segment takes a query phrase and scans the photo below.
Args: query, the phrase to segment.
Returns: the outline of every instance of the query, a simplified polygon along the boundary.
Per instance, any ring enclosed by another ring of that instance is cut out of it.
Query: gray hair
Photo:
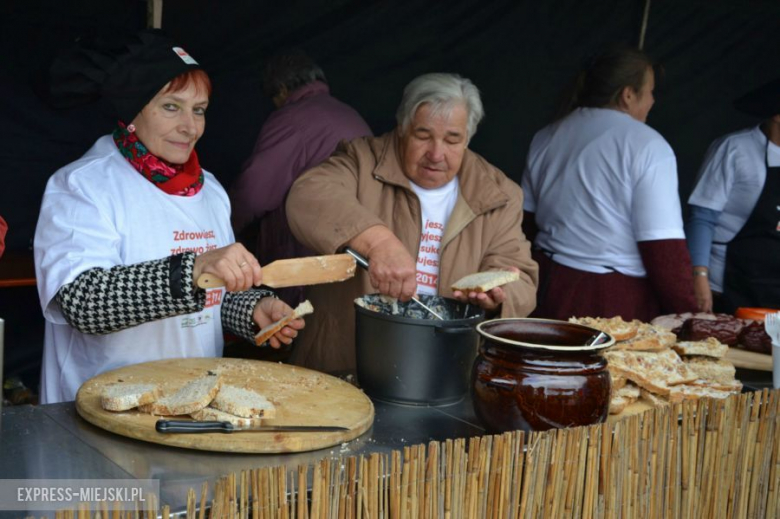
[[[440,73],[430,73],[419,76],[413,80],[405,87],[402,99],[396,114],[397,123],[401,132],[405,132],[410,125],[415,113],[422,104],[430,103],[433,114],[449,114],[456,105],[461,104],[465,106],[468,112],[467,128],[468,140],[475,134],[477,125],[484,116],[484,112],[478,89],[471,81],[456,74]]]
[[[323,70],[301,49],[291,49],[273,56],[266,65],[263,78],[263,91],[269,97],[274,97],[284,88],[289,92],[318,80],[328,84]]]

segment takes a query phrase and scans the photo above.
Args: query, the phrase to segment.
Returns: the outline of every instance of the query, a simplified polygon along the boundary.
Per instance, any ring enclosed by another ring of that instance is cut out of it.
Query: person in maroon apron
[[[744,226],[727,245],[724,284],[723,302],[725,311],[732,313],[739,307],[780,308],[780,166],[770,167],[768,161],[768,150],[770,139],[780,145],[780,115],[776,115],[766,123],[767,131],[767,150],[765,154],[766,178],[763,189],[755,206]]]

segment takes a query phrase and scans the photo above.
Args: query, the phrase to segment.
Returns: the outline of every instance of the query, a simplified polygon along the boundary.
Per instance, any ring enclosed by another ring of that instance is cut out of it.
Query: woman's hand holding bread
[[[281,300],[270,297],[267,297],[260,300],[255,307],[253,317],[256,324],[262,329],[273,323],[274,323],[293,313],[292,308]],[[284,344],[290,344],[297,335],[299,330],[303,329],[305,325],[303,318],[299,318],[291,321],[279,331],[268,339],[268,344],[274,348],[279,348]]]

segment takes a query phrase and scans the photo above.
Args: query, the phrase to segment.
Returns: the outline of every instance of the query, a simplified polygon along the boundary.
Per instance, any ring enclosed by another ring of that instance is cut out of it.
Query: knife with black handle
[[[258,432],[341,432],[348,431],[349,428],[338,426],[325,426],[317,425],[313,426],[299,425],[280,425],[238,426],[226,421],[201,421],[171,420],[161,419],[156,422],[156,430],[160,433],[210,433],[214,432],[225,433],[241,432],[245,431]]]

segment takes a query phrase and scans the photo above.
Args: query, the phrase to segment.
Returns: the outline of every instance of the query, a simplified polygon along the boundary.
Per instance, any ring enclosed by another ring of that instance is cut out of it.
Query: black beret
[[[200,68],[199,64],[185,51],[159,30],[146,30],[132,35],[93,38],[79,42],[76,47],[63,52],[54,60],[49,71],[49,100],[55,107],[69,107],[88,103],[104,97],[112,105],[119,119],[129,124],[154,96],[170,81],[184,72]]]
[[[780,77],[751,91],[734,101],[734,107],[740,111],[763,119],[771,117],[780,113]]]

